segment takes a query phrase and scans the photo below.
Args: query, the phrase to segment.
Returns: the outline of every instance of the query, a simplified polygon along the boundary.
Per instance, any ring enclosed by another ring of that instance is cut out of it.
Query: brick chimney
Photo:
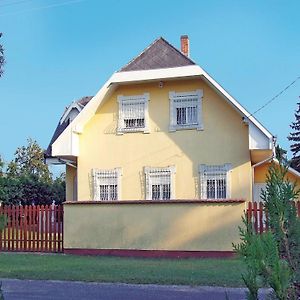
[[[189,40],[188,35],[182,35],[180,39],[181,41],[181,52],[188,57],[189,57]]]

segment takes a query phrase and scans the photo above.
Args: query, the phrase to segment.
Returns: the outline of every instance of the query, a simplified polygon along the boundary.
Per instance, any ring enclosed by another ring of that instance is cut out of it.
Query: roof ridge
[[[125,65],[119,70],[116,72],[120,72],[129,65],[135,60],[138,58],[144,53],[154,44],[159,40],[162,39],[164,40],[163,37],[159,36],[161,37],[157,38],[143,50],[142,51],[140,54],[134,57]]]

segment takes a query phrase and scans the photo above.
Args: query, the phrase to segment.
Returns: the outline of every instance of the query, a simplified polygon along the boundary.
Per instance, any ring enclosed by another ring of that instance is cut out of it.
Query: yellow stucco
[[[145,199],[145,183],[143,170],[145,166],[155,167],[176,166],[175,183],[175,199],[199,199],[198,164],[206,164],[215,165],[227,163],[232,163],[231,182],[231,198],[242,198],[250,201],[252,194],[252,184],[251,167],[248,140],[248,128],[242,121],[241,115],[210,87],[200,79],[180,80],[164,82],[163,88],[159,88],[158,82],[119,86],[117,89],[103,105],[99,107],[96,113],[86,125],[83,132],[80,136],[80,144],[78,160],[78,200],[92,200],[92,192],[91,169],[96,168],[103,169],[122,168],[122,174],[121,199],[130,200],[136,200]],[[182,92],[203,89],[203,101],[202,105],[204,130],[182,130],[174,132],[169,132],[169,91]],[[137,95],[145,93],[150,93],[149,109],[150,127],[150,133],[127,133],[117,136],[116,132],[118,117],[118,108],[117,95]]]
[[[245,207],[245,203],[223,204],[180,203],[155,204],[151,203],[142,204],[65,204],[64,209],[64,249],[70,249],[74,248],[81,249],[121,249],[160,250],[205,251],[232,251],[232,242],[239,242],[238,226],[241,225],[241,216]]]
[[[76,190],[74,186],[74,185],[76,182],[76,168],[72,167],[73,166],[66,165],[66,201],[71,201],[76,199],[76,195],[74,195],[74,193]]]
[[[265,183],[267,178],[268,170],[270,166],[270,163],[266,163],[264,164],[259,166],[255,168],[254,175],[254,183]],[[300,178],[290,172],[287,173],[287,178],[292,182],[296,182],[299,187],[300,187]]]

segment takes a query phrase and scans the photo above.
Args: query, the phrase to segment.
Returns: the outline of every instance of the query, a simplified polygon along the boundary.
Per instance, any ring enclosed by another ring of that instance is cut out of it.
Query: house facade
[[[99,251],[124,250],[231,252],[231,243],[238,240],[238,227],[247,201],[258,201],[257,196],[264,183],[268,164],[273,159],[274,145],[272,134],[253,117],[208,74],[189,57],[189,42],[187,36],[181,36],[181,52],[162,38],[158,39],[119,71],[114,73],[95,96],[71,104],[62,117],[46,153],[48,163],[66,163],[65,247],[71,254],[83,251]]]
[[[249,202],[252,198],[253,182],[253,165],[272,156],[273,152],[272,135],[248,113],[211,78],[185,54],[177,50],[161,37],[126,66],[112,76],[108,86],[104,86],[96,96],[91,99],[80,113],[51,145],[51,156],[67,163],[67,200],[160,200],[183,199],[243,199]],[[186,46],[183,37],[182,50]]]

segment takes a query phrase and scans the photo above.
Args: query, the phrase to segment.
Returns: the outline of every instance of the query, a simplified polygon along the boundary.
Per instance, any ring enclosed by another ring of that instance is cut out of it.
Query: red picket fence
[[[63,206],[59,205],[33,205],[29,206],[0,206],[0,215],[4,215],[8,225],[0,232],[0,251],[11,251],[34,252],[63,252]]]
[[[263,203],[251,202],[249,202],[248,204],[247,213],[247,217],[249,222],[250,220],[253,224],[254,228],[257,233],[261,233],[267,231],[269,227],[267,223],[267,213],[264,209],[263,207]],[[300,216],[300,201],[296,202],[295,203],[298,215],[299,218]]]

